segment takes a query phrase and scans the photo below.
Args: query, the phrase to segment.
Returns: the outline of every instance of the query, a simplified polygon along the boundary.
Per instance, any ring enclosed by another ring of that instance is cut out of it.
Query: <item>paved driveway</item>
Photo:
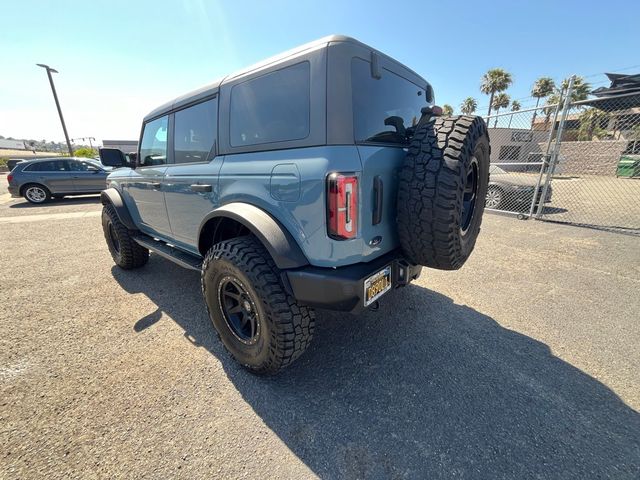
[[[96,198],[24,208],[19,200],[0,207],[0,478],[313,478],[638,478],[640,470],[640,337],[638,325],[640,274],[640,250],[637,238],[565,226],[487,215],[475,255],[460,272],[426,271],[417,283],[384,299],[380,310],[359,317],[319,311],[315,340],[308,352],[291,368],[276,378],[262,379],[243,371],[227,356],[213,332],[200,297],[198,276],[153,255],[145,269],[126,272],[113,267],[102,237]],[[15,222],[6,217],[50,215],[56,216]]]

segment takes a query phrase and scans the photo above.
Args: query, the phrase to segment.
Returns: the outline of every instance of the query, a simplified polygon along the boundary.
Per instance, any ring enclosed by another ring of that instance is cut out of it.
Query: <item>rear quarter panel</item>
[[[343,241],[334,240],[327,235],[326,208],[326,176],[332,172],[355,172],[358,176],[362,175],[360,158],[356,146],[322,146],[278,151],[249,153],[225,156],[219,177],[220,203],[224,204],[234,202],[245,202],[260,207],[279,221],[292,235],[312,265],[326,267],[334,267],[371,260],[389,251],[388,246],[369,247],[365,230],[360,229],[357,238]],[[296,169],[299,174],[299,195],[279,195],[273,184],[285,183],[287,194],[293,190],[292,181]],[[370,222],[371,213],[360,208],[359,223]],[[360,182],[360,197],[370,194],[370,190]],[[298,198],[294,201],[286,201],[279,198]],[[388,160],[381,154],[380,161]]]

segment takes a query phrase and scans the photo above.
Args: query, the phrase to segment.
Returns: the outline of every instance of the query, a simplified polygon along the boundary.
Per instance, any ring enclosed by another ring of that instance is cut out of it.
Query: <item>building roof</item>
[[[25,150],[25,145],[23,140],[18,140],[0,139],[0,148],[4,149]]]
[[[610,87],[600,87],[590,92],[597,97],[606,97],[616,95],[627,94],[633,92],[640,92],[640,74],[631,74],[629,75],[625,74],[605,73],[611,82]]]
[[[609,87],[601,87],[596,89],[591,92],[597,98],[578,103],[588,105],[602,110],[611,111],[618,111],[640,106],[640,74],[624,74],[606,73],[611,83]]]

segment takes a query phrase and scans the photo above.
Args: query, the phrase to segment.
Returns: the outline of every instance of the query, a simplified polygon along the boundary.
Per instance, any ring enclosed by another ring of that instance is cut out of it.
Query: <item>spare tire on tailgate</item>
[[[397,220],[400,244],[407,258],[417,264],[444,270],[460,269],[473,250],[480,228],[484,207],[489,175],[490,147],[486,124],[481,117],[465,116],[441,117],[423,115],[415,130],[401,171],[398,188],[398,209]]]

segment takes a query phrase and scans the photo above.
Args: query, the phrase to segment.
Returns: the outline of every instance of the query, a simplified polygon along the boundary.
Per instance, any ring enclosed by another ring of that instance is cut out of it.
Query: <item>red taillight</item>
[[[327,178],[327,204],[328,232],[329,236],[338,239],[347,239],[354,238],[357,233],[358,205],[358,180],[356,176],[333,173]]]
[[[13,175],[9,174],[8,173],[7,178],[8,183],[10,183],[12,181],[13,177]]]

